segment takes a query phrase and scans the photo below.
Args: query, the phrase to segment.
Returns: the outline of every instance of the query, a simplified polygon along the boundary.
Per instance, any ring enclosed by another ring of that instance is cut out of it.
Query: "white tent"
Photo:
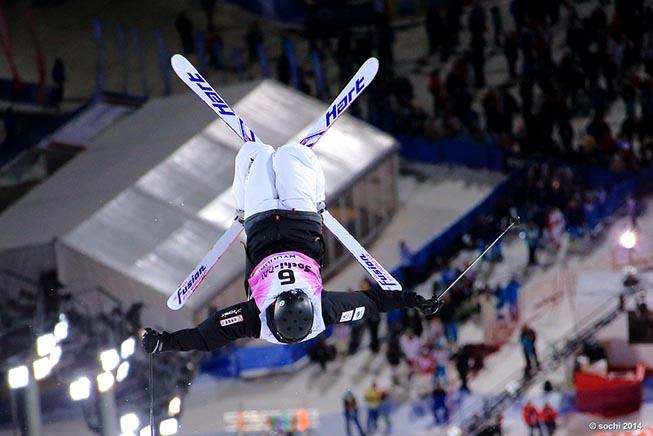
[[[56,266],[61,282],[73,289],[99,285],[127,303],[140,300],[146,303],[145,319],[166,327],[187,324],[193,311],[200,308],[221,289],[243,273],[244,266],[242,249],[232,249],[212,272],[181,314],[167,310],[165,300],[192,269],[233,219],[235,203],[231,193],[234,157],[240,145],[238,138],[193,93],[154,99],[101,134],[88,149],[3,213],[0,218],[0,265],[33,278],[44,268]],[[267,80],[219,88],[221,93],[260,138],[276,146],[299,138],[327,106],[276,82]],[[332,199],[353,183],[359,175],[371,169],[396,149],[395,139],[351,117],[344,116],[315,147],[325,172],[328,199]]]

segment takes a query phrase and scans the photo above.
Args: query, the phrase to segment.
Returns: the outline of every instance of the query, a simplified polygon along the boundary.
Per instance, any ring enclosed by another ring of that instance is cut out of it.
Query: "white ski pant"
[[[325,183],[323,171],[315,154],[310,148],[296,143],[290,143],[279,147],[276,151],[269,145],[256,142],[246,142],[236,156],[233,187],[238,209],[243,210],[245,219],[255,214],[269,210],[278,209],[317,212],[317,204],[325,201]]]

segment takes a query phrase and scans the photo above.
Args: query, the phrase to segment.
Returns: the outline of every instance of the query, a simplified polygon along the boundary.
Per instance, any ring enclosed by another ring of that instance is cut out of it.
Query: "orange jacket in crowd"
[[[539,415],[538,411],[533,404],[529,400],[524,406],[522,411],[522,415],[525,422],[528,426],[538,425],[539,421]]]

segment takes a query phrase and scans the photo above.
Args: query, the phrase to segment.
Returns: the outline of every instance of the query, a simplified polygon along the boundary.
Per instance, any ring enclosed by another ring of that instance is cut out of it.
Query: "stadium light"
[[[170,400],[168,407],[168,415],[171,416],[175,416],[179,414],[181,409],[181,399],[177,396],[176,396]]]
[[[68,322],[64,314],[60,315],[60,320],[55,326],[53,332],[57,343],[67,338],[68,334]]]
[[[56,345],[56,341],[55,337],[52,333],[48,333],[38,337],[36,343],[37,353],[39,357],[44,357],[49,354],[53,350]]]
[[[56,345],[52,351],[49,356],[51,367],[53,367],[60,361],[62,354],[62,350],[61,346]]]
[[[26,365],[22,365],[10,369],[7,374],[7,379],[10,389],[16,389],[23,388],[29,384],[29,371]]]
[[[120,357],[118,354],[117,350],[113,349],[109,349],[101,352],[99,357],[104,371],[111,371],[119,365],[120,361]]]
[[[150,426],[148,425],[142,428],[141,429],[139,433],[139,436],[151,436]]]
[[[128,413],[120,417],[120,427],[123,434],[131,434],[135,432],[138,428],[140,424],[140,421],[138,417],[135,413]]]
[[[169,418],[160,422],[159,428],[159,432],[161,436],[167,436],[176,434],[178,430],[178,420],[175,418]]]
[[[129,362],[125,361],[118,366],[118,367],[116,375],[116,381],[121,382],[128,376],[129,372],[130,366]]]
[[[114,378],[113,373],[109,372],[103,372],[98,375],[97,378],[98,390],[103,393],[109,390],[114,384]]]
[[[81,377],[69,384],[69,393],[72,400],[77,401],[83,400],[89,398],[90,394],[90,380],[86,377]]]
[[[121,343],[120,351],[120,355],[122,359],[126,359],[132,355],[134,354],[135,350],[136,341],[135,341],[134,337],[130,337],[126,339]]]
[[[619,240],[619,244],[624,248],[629,250],[634,248],[637,243],[637,236],[633,229],[627,229],[620,235]]]
[[[40,380],[48,376],[51,372],[53,366],[52,362],[50,358],[46,356],[36,360],[33,363],[33,372],[35,380]]]

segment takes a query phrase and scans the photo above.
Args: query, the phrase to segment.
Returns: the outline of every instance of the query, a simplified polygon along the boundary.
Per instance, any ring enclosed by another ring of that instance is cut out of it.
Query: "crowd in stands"
[[[512,190],[499,200],[493,213],[480,216],[470,231],[446,255],[433,259],[432,268],[424,274],[412,269],[412,253],[405,242],[400,242],[398,248],[405,287],[411,288],[426,279],[431,281],[433,295],[440,295],[458,276],[467,265],[463,252],[477,253],[492,241],[511,216],[520,215],[526,224],[521,235],[529,253],[522,270],[514,271],[511,276],[490,286],[487,274],[473,268],[445,296],[445,304],[435,317],[426,320],[417,310],[406,310],[396,319],[392,317],[382,326],[379,319],[337,325],[332,339],[320,341],[319,352],[313,351],[312,356],[324,366],[338,356],[354,355],[360,347],[365,331],[369,332],[370,352],[378,353],[384,343],[385,356],[392,373],[392,385],[389,389],[390,397],[398,390],[407,389],[409,400],[419,408],[431,408],[435,425],[440,425],[449,421],[452,393],[469,391],[469,378],[484,366],[484,358],[502,345],[516,326],[520,325],[519,342],[524,356],[523,377],[527,379],[540,372],[541,364],[537,351],[537,333],[532,326],[524,323],[519,312],[521,284],[538,264],[546,268],[561,249],[564,241],[582,238],[592,239],[599,235],[605,219],[611,219],[606,210],[606,193],[604,189],[589,189],[580,177],[567,166],[544,162],[530,164],[523,169]],[[475,319],[486,335],[482,343],[461,342],[458,333],[460,324]],[[504,261],[501,244],[497,244],[496,249],[487,254],[486,262],[497,264]],[[373,284],[365,277],[357,287],[366,290]],[[330,358],[317,359],[318,355]]]
[[[359,102],[350,109],[352,113],[393,134],[406,134],[434,139],[455,137],[462,134],[500,146],[511,156],[541,155],[585,163],[598,164],[616,171],[628,171],[651,165],[653,159],[653,79],[653,9],[641,0],[615,0],[611,6],[603,2],[594,3],[589,14],[580,14],[574,1],[555,0],[544,2],[529,0],[511,0],[509,10],[513,26],[504,26],[505,14],[497,5],[488,9],[482,1],[475,1],[466,10],[460,1],[433,2],[424,19],[426,56],[416,60],[418,72],[423,65],[429,65],[427,92],[432,96],[432,107],[424,108],[417,101],[414,81],[395,63],[394,46],[395,34],[384,2],[375,2],[375,12],[368,24],[334,31],[317,31],[316,12],[308,13],[304,35],[311,51],[320,54],[324,64],[335,62],[340,87],[349,79],[357,66],[371,55],[379,57],[381,69],[374,83],[366,93],[365,111]],[[276,60],[276,78],[287,85],[293,83],[304,92],[323,95],[319,90],[313,91],[307,80],[309,60],[297,59],[288,34],[284,34],[282,54]],[[209,54],[210,66],[223,67],[222,41],[212,24],[204,34],[205,45],[197,49],[192,24],[185,14],[179,13],[176,23],[184,53],[202,51]],[[258,23],[252,22],[245,37],[249,65],[261,61],[265,45],[264,36]],[[490,56],[501,56],[505,57],[506,74],[488,86],[486,62]],[[622,104],[625,114],[618,129],[610,125],[608,117],[614,103]],[[297,77],[292,81],[294,68]]]

